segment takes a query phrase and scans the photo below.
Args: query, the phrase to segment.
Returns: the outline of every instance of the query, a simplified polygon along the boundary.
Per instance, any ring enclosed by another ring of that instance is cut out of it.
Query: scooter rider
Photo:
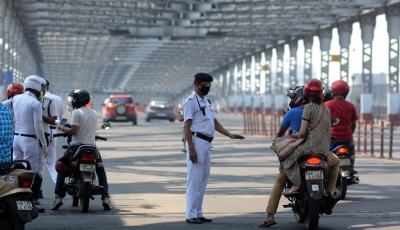
[[[71,124],[70,122],[71,128],[66,127],[62,125],[58,125],[57,128],[67,134],[72,136],[70,146],[66,151],[64,155],[70,152],[74,152],[82,145],[96,145],[95,139],[97,123],[97,118],[96,111],[86,107],[90,100],[90,95],[85,89],[75,89],[68,95],[72,97],[71,103],[74,109],[72,113]],[[112,210],[112,208],[109,199],[107,178],[105,170],[100,156],[98,160],[98,164],[96,166],[96,171],[99,181],[99,185],[104,187],[104,192],[102,195],[102,204],[105,210]],[[63,204],[62,199],[66,195],[66,191],[61,188],[64,183],[65,177],[58,174],[55,189],[55,199],[51,207],[51,210],[56,210]]]
[[[14,97],[3,102],[7,107],[12,109],[14,115],[15,123],[13,150],[13,160],[28,160],[31,165],[31,170],[36,173],[38,168],[39,152],[38,140],[42,143],[46,143],[45,136],[42,124],[42,107],[40,101],[44,94],[45,86],[43,83],[44,79],[34,75],[30,75],[25,79],[24,84],[25,93]],[[40,177],[36,176],[31,188],[34,197],[40,193]],[[42,145],[42,150],[45,157],[47,154],[47,145]],[[42,208],[39,212],[44,211]]]
[[[353,134],[356,128],[358,118],[356,110],[354,104],[350,102],[345,100],[350,90],[349,85],[344,80],[339,80],[332,83],[332,88],[333,100],[328,101],[324,103],[330,108],[331,114],[331,118],[339,118],[340,122],[337,126],[331,127],[331,136],[336,138],[334,140],[347,140],[349,144],[351,162],[350,171],[352,176],[358,172],[354,170],[355,154],[355,149],[354,145]]]

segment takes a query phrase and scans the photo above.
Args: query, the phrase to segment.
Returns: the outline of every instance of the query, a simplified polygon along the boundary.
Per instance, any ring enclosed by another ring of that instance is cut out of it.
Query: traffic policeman
[[[242,135],[233,134],[228,131],[217,121],[217,117],[209,100],[205,97],[209,91],[214,77],[206,73],[197,73],[194,77],[194,91],[186,100],[183,105],[184,115],[184,129],[186,140],[187,164],[187,170],[186,209],[186,222],[193,224],[201,224],[204,222],[212,222],[212,220],[204,217],[202,205],[206,187],[208,183],[210,172],[211,150],[213,137],[216,130],[220,133],[233,139],[244,139]]]

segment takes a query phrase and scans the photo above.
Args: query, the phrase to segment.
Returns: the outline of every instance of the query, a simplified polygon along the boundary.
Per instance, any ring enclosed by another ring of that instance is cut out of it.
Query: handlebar
[[[98,139],[102,140],[107,141],[107,138],[97,135],[95,137],[96,141]]]
[[[66,137],[69,135],[65,133],[57,133],[59,134],[54,134],[53,137]],[[99,140],[98,139],[102,140],[107,141],[107,138],[97,135],[95,136],[95,140]]]

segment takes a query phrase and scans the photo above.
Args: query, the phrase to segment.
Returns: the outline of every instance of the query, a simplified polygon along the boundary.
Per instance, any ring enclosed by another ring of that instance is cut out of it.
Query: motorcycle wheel
[[[341,195],[340,199],[343,200],[345,199],[347,191],[347,178],[343,177],[340,175],[339,175],[337,180],[336,187],[340,190],[341,194]]]
[[[6,209],[6,213],[1,215],[0,216],[0,223],[1,229],[6,230],[24,230],[25,228],[25,224],[11,208],[7,206]]]
[[[81,212],[86,213],[88,211],[90,195],[90,182],[80,182],[82,183],[81,190],[80,204],[81,208]]]
[[[79,202],[79,198],[77,197],[73,197],[72,201],[72,205],[73,207],[77,207]]]
[[[318,200],[314,200],[312,199],[310,197],[308,202],[309,204],[308,212],[305,216],[306,228],[308,230],[313,230],[318,229],[319,217],[319,202]]]

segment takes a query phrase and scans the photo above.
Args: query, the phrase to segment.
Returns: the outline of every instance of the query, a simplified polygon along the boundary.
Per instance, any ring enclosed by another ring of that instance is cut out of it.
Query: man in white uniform
[[[242,135],[233,134],[228,131],[217,121],[215,113],[209,100],[204,97],[209,92],[213,79],[211,75],[204,73],[196,73],[194,83],[194,92],[186,100],[183,106],[184,112],[184,125],[186,141],[187,163],[187,169],[188,173],[187,178],[186,201],[186,222],[193,224],[201,224],[204,222],[212,222],[212,220],[204,217],[202,205],[204,196],[210,173],[211,151],[212,146],[211,143],[215,130],[224,135],[234,139],[244,139]]]
[[[74,152],[82,145],[96,145],[95,138],[97,126],[97,118],[96,111],[86,107],[90,100],[90,94],[86,90],[76,89],[69,94],[72,98],[71,103],[74,109],[72,113],[71,124],[71,129],[60,124],[57,128],[67,134],[72,136],[70,146],[66,151],[64,155],[70,152]],[[102,204],[105,210],[112,210],[112,208],[109,200],[108,185],[106,174],[102,160],[100,155],[96,167],[96,172],[98,177],[99,183],[104,189],[102,196]],[[62,175],[58,174],[55,189],[55,199],[51,207],[51,210],[56,210],[63,204],[62,199],[66,195],[66,191],[62,189],[65,179]]]
[[[3,102],[7,107],[12,109],[14,115],[15,123],[13,150],[13,160],[28,160],[31,165],[31,170],[37,173],[38,166],[39,152],[38,140],[42,143],[46,143],[45,136],[42,124],[42,107],[39,100],[44,96],[45,86],[43,83],[44,79],[34,75],[31,75],[25,79],[24,84],[25,93],[13,97],[12,102],[10,99]],[[39,177],[35,176],[31,189],[33,193],[33,197],[37,196],[40,192],[40,184]],[[42,149],[45,156],[47,155],[47,145],[42,145]]]
[[[48,169],[54,183],[56,183],[57,175],[57,173],[55,169],[55,164],[57,160],[56,155],[57,138],[53,138],[52,134],[57,134],[56,129],[54,122],[50,123],[45,120],[46,118],[43,120],[49,124],[47,129],[44,129],[50,134],[49,137],[48,154],[45,160]],[[64,113],[64,107],[62,98],[57,95],[53,94],[49,91],[49,81],[46,80],[46,89],[45,98],[51,99],[53,105],[57,107],[56,108],[55,110],[50,109],[56,113],[52,113],[52,114],[57,116],[58,120],[62,120],[61,119]],[[46,113],[42,114],[44,115],[44,116],[49,114]]]

